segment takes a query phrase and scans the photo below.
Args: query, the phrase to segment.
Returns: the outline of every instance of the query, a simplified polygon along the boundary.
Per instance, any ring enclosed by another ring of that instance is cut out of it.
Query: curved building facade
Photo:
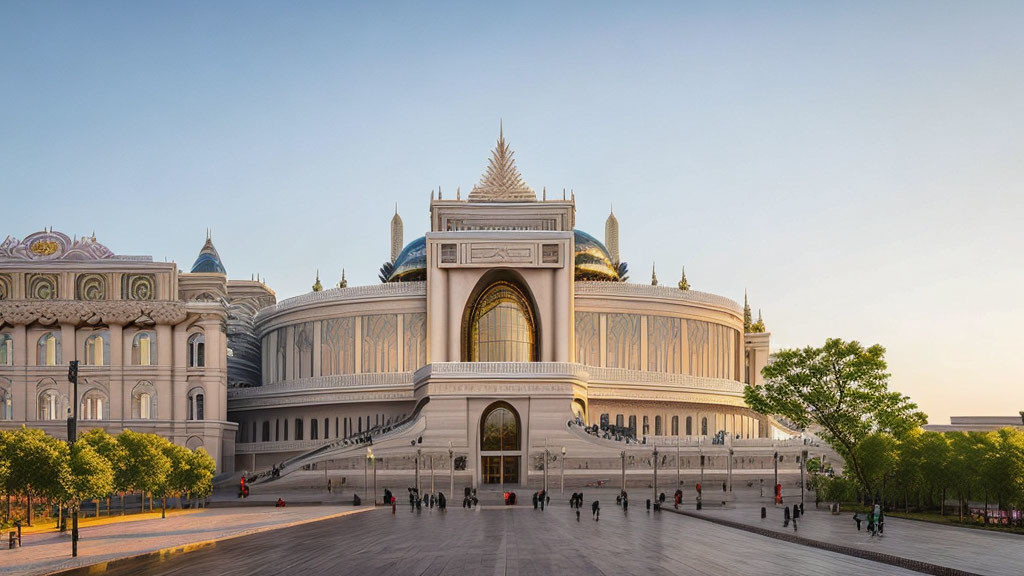
[[[772,422],[746,407],[741,392],[767,359],[768,334],[745,335],[743,308],[728,298],[695,291],[625,282],[626,268],[595,238],[575,228],[575,199],[538,200],[519,175],[501,138],[487,171],[468,199],[431,199],[431,230],[408,244],[382,268],[380,285],[320,290],[260,309],[253,322],[261,353],[262,386],[228,391],[229,418],[238,423],[236,467],[243,469],[286,468],[361,455],[369,443],[380,457],[428,448],[459,455],[474,484],[525,483],[532,468],[528,460],[539,446],[572,444],[577,452],[617,457],[621,446],[674,441],[770,438]]]

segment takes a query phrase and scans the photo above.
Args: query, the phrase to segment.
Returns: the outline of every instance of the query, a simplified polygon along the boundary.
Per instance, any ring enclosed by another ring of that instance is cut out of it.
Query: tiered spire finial
[[[337,286],[339,288],[347,288],[347,284],[348,285],[345,273],[345,269],[343,267],[342,272],[341,279]]]
[[[651,285],[653,286],[657,286],[658,284],[658,280],[656,274],[655,266],[652,262],[652,270]]]
[[[537,201],[535,193],[523,180],[515,164],[514,153],[505,140],[503,134],[503,123],[499,124],[499,137],[488,166],[479,183],[473,188],[468,197],[470,202],[533,202]]]
[[[605,246],[608,250],[609,255],[614,263],[620,262],[619,245],[619,225],[617,219],[614,214],[613,209],[610,209],[610,213],[606,220],[605,229]]]
[[[747,291],[745,289],[744,296],[744,333],[751,333],[752,321],[752,317],[751,310],[749,304]]]
[[[685,267],[682,267],[682,271],[681,278],[678,284],[678,288],[681,290],[686,291],[690,290],[690,286],[687,280],[685,272]]]
[[[317,269],[315,282],[312,287],[312,292],[318,292],[324,290],[320,280],[319,274],[319,270]]]

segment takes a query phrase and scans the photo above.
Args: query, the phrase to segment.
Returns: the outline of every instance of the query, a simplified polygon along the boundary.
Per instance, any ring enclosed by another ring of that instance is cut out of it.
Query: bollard
[[[16,532],[10,530],[9,535],[9,549],[14,549],[16,546]]]
[[[761,509],[761,519],[765,519],[766,517],[766,507],[762,506]]]
[[[646,506],[647,510],[650,510],[651,508],[651,499],[647,499],[646,502]]]
[[[696,509],[698,510],[702,510],[702,501],[700,500],[698,500],[696,504]]]

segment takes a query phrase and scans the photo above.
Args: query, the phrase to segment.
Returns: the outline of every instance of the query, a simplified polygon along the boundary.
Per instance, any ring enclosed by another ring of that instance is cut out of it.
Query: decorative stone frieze
[[[105,324],[110,325],[125,325],[140,321],[145,325],[154,322],[164,324],[176,324],[185,320],[187,316],[184,303],[174,301],[162,302],[99,301],[50,300],[0,300],[0,324],[25,325],[37,322],[44,325],[60,324],[87,325]]]

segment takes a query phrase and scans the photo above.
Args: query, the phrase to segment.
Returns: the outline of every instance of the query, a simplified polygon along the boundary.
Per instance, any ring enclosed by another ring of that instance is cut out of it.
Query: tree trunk
[[[27,506],[27,511],[26,515],[27,519],[27,526],[32,526],[33,513],[32,508],[32,495],[30,489],[26,494],[27,496],[26,502]]]
[[[161,497],[162,507],[162,518],[166,518],[166,497]]]
[[[120,502],[121,516],[124,516],[125,512],[125,499],[124,501],[125,496],[124,492],[120,492]]]
[[[940,507],[940,515],[945,517],[945,509],[946,493],[946,489],[947,488],[943,487],[941,496]]]

